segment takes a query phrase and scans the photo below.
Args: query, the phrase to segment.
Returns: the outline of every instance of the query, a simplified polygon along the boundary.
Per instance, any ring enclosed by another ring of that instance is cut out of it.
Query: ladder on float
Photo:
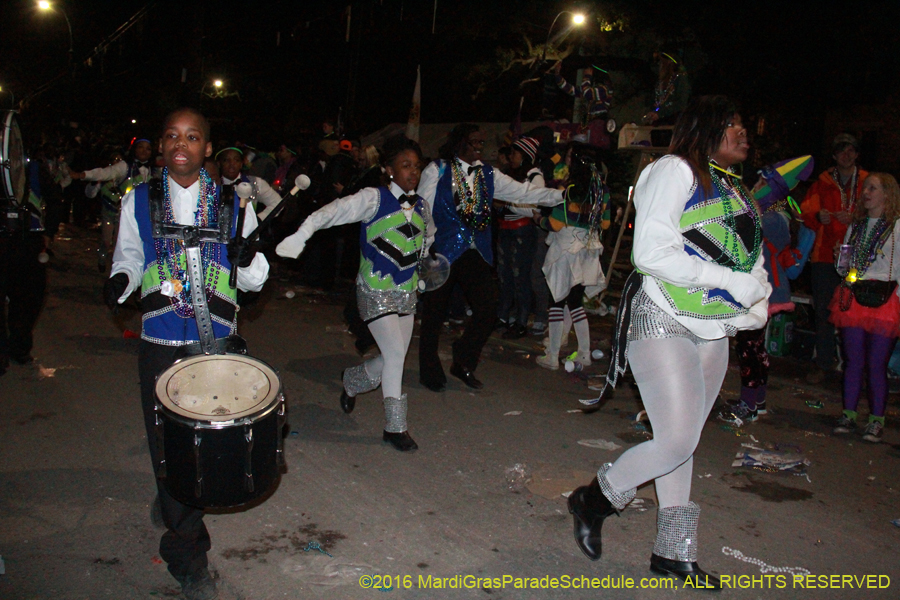
[[[656,159],[668,153],[668,147],[643,145],[639,142],[650,143],[652,131],[673,130],[672,126],[660,127],[625,125],[620,132],[619,137],[618,150],[639,153],[634,175],[628,191],[628,198],[622,214],[616,240],[611,253],[606,273],[607,286],[599,298],[602,303],[607,297],[619,300],[626,280],[633,270],[631,259],[631,248],[633,240],[633,195],[636,184],[643,170]]]

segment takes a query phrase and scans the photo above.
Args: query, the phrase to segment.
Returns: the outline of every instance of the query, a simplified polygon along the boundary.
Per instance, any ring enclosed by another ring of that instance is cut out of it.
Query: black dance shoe
[[[474,389],[479,390],[483,388],[484,384],[475,377],[473,373],[458,363],[454,362],[451,366],[450,370],[450,374],[458,378],[467,386]]]
[[[14,363],[20,365],[26,365],[30,364],[34,362],[34,357],[28,353],[23,354],[10,356],[10,360]]]
[[[429,390],[436,393],[440,393],[446,391],[446,381],[440,382],[430,382],[420,377],[420,384]]]
[[[355,406],[355,397],[349,396],[344,389],[343,384],[344,370],[341,373],[341,380],[342,390],[340,400],[340,404],[342,409],[346,414],[350,414],[354,410]]]
[[[650,570],[655,573],[662,575],[673,575],[684,581],[691,580],[692,586],[696,589],[714,591],[722,591],[722,586],[720,580],[715,576],[707,573],[700,568],[697,562],[691,562],[679,561],[667,559],[652,553],[651,558]]]
[[[176,578],[182,585],[182,594],[188,600],[214,600],[218,594],[215,581],[209,572],[207,568],[203,568],[186,577]]]
[[[413,451],[418,449],[416,442],[411,437],[407,431],[395,433],[384,431],[383,434],[383,441],[391,444],[396,450],[403,452]]]
[[[528,330],[524,325],[518,324],[513,324],[501,335],[502,339],[512,340],[524,338],[528,335]]]
[[[590,560],[597,560],[601,557],[602,549],[601,531],[604,519],[608,516],[619,513],[602,492],[598,481],[595,477],[589,485],[577,488],[568,498],[568,509],[574,518],[574,534],[577,545]]]

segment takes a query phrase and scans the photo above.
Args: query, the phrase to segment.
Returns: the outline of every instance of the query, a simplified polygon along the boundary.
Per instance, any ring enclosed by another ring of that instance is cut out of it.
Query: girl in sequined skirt
[[[361,223],[361,261],[356,283],[357,301],[361,317],[373,335],[382,354],[342,373],[343,390],[340,401],[344,413],[353,412],[356,395],[382,387],[385,415],[384,440],[400,451],[412,451],[418,448],[407,428],[407,396],[402,391],[403,367],[413,330],[418,284],[417,266],[426,251],[424,206],[416,192],[421,172],[422,155],[419,144],[400,135],[385,142],[382,155],[390,185],[363,189],[355,194],[337,199],[310,215],[296,233],[283,240],[275,250],[281,256],[296,258],[303,251],[306,241],[319,229],[357,222]]]

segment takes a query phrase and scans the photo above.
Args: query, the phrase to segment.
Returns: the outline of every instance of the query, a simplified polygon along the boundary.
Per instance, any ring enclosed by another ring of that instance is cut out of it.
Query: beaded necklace
[[[888,226],[888,221],[883,217],[879,217],[872,229],[867,228],[867,219],[860,220],[854,223],[848,242],[853,246],[853,253],[851,257],[851,272],[856,279],[862,278],[870,266],[875,262],[877,255],[882,253],[882,248],[894,229]]]
[[[839,169],[835,165],[832,176],[839,189],[841,197],[841,202],[842,210],[848,212],[852,212],[857,198],[858,168],[854,166],[854,172],[850,179],[849,184],[850,189],[848,194],[845,190],[842,184]]]
[[[479,167],[475,170],[473,181],[474,190],[470,188],[458,157],[451,160],[451,166],[454,186],[456,190],[454,194],[462,219],[468,226],[477,231],[482,231],[490,227],[491,217],[491,205],[487,195],[487,188],[483,172],[483,168]]]
[[[669,79],[666,86],[664,87],[658,84],[654,93],[655,101],[654,103],[655,111],[658,112],[660,108],[664,106],[673,92],[675,87],[675,83],[680,73],[676,72]]]
[[[724,213],[723,217],[726,234],[724,242],[725,249],[720,257],[725,255],[730,246],[731,259],[734,264],[733,270],[749,273],[756,262],[762,249],[762,232],[761,219],[755,205],[746,189],[734,173],[724,170],[711,162],[709,162],[709,171],[713,182],[718,191]],[[739,247],[740,241],[736,229],[735,210],[733,206],[733,200],[739,200],[746,208],[753,222],[754,232],[753,246],[748,250],[746,260],[740,261]],[[735,182],[727,182],[718,175],[717,170],[725,172],[735,178]]]
[[[169,292],[174,309],[180,318],[194,318],[193,304],[190,295],[190,282],[186,269],[186,259],[183,240],[156,238],[154,242],[157,258],[157,270],[161,283],[161,291]],[[218,222],[218,204],[216,200],[216,186],[206,170],[201,167],[199,175],[198,207],[194,214],[194,227],[207,227]],[[218,281],[220,269],[209,267],[214,263],[221,264],[221,244],[210,242],[201,242],[201,261],[204,275],[204,285],[207,297],[211,297]],[[168,181],[168,170],[164,167],[162,175],[164,197],[163,205],[165,222],[169,224],[177,224]]]
[[[586,205],[591,206],[588,215],[588,239],[592,240],[596,232],[599,237],[599,231],[601,228],[605,206],[603,201],[604,197],[604,184],[600,173],[595,165],[591,163],[590,168],[592,173],[587,192],[582,201],[577,203],[579,207],[579,222],[582,215],[586,212],[582,207]],[[575,185],[569,185],[566,190],[566,197],[569,198]],[[563,212],[566,221],[566,225],[569,226],[568,216],[569,212],[567,205]]]

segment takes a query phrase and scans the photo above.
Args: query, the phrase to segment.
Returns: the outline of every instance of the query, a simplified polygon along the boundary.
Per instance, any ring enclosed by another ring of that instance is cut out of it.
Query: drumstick
[[[247,202],[252,192],[252,187],[250,183],[242,182],[235,187],[235,191],[240,199],[240,204],[236,227],[235,240],[237,245],[240,245],[243,237],[242,232],[244,224],[245,214]],[[238,265],[234,263],[231,267],[229,282],[231,289],[236,288],[236,282]]]
[[[307,175],[301,173],[295,180],[295,186],[283,197],[281,202],[269,213],[263,221],[259,223],[257,227],[246,239],[251,242],[255,241],[259,236],[261,231],[271,222],[280,215],[286,204],[285,202],[289,197],[296,196],[300,191],[305,190],[310,186],[311,182]]]

